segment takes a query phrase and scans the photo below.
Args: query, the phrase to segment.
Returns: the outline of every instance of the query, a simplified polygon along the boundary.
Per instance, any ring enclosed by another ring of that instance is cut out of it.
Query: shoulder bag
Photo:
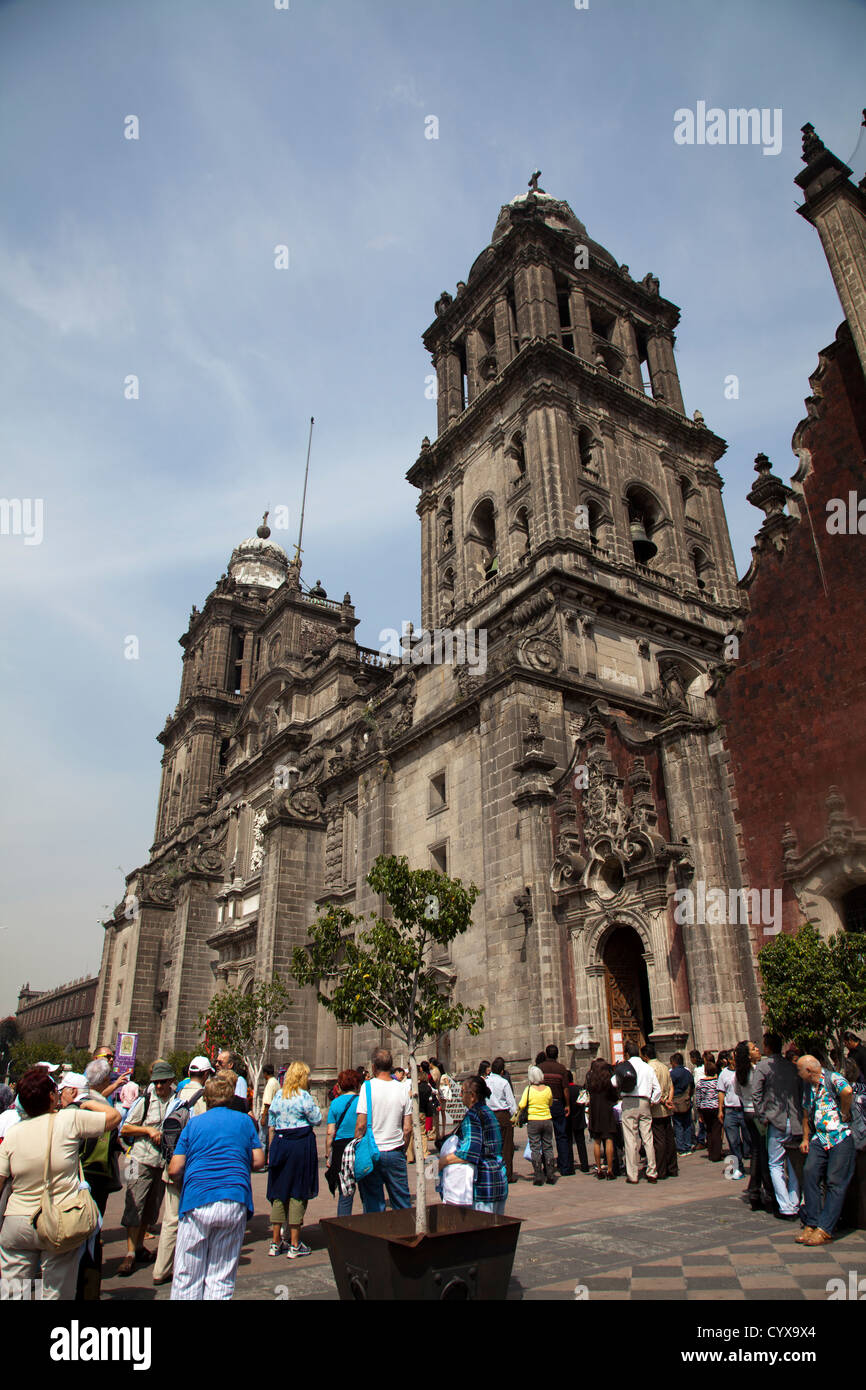
[[[56,1113],[52,1113],[49,1125],[48,1139],[43,1177],[43,1190],[41,1208],[35,1222],[36,1231],[41,1240],[56,1254],[67,1252],[86,1242],[99,1226],[99,1210],[89,1190],[85,1186],[56,1204],[51,1199],[51,1182],[50,1165]]]
[[[379,1157],[379,1152],[373,1136],[372,1117],[372,1095],[370,1082],[368,1079],[365,1083],[365,1090],[367,1101],[367,1125],[364,1135],[355,1143],[354,1158],[354,1172],[356,1182],[368,1176],[372,1172],[373,1168]]]

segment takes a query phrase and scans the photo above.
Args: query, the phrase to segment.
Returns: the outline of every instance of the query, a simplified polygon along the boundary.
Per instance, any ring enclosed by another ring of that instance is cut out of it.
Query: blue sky
[[[431,365],[420,340],[442,288],[452,291],[489,239],[500,205],[524,189],[533,168],[637,280],[651,269],[683,314],[676,348],[686,404],[730,443],[720,469],[740,573],[761,516],[745,503],[755,453],[766,451],[784,478],[795,468],[789,445],[817,358],[842,316],[815,231],[795,214],[801,126],[808,119],[843,160],[858,144],[866,15],[863,3],[748,2],[593,0],[580,12],[570,0],[369,0],[291,0],[287,11],[266,0],[151,0],[138,7],[92,0],[0,4],[0,250],[2,495],[45,499],[43,544],[0,536],[4,766],[0,1012],[12,1010],[21,982],[48,988],[98,967],[104,910],[121,896],[124,872],[146,859],[153,832],[160,749],[153,739],[178,697],[180,634],[264,509],[286,504],[297,521],[309,416],[317,416],[305,533],[304,575],[339,598],[348,588],[362,620],[358,640],[377,646],[379,629],[419,617],[419,525],[405,472],[436,418],[423,386]],[[697,104],[783,109],[783,151],[674,144],[674,111]],[[739,376],[740,399],[724,400],[724,377]],[[289,246],[289,270],[274,270],[275,245]],[[140,660],[123,659],[126,636],[138,636]],[[139,376],[139,400],[123,398],[127,374]],[[126,116],[138,116],[140,139],[124,139]],[[439,118],[439,140],[424,138],[426,115]],[[866,140],[860,142],[855,175],[866,170]]]

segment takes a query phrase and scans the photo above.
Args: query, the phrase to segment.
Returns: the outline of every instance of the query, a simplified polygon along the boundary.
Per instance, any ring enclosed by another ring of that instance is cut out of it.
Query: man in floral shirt
[[[805,1214],[805,1228],[796,1241],[805,1246],[819,1246],[830,1242],[839,1219],[848,1186],[855,1168],[856,1152],[849,1122],[853,1095],[852,1087],[839,1073],[824,1070],[815,1056],[807,1055],[797,1059],[797,1069],[803,1085],[803,1138],[800,1150],[807,1155],[803,1179]],[[823,1178],[826,1183],[826,1193],[822,1202],[818,1185]]]

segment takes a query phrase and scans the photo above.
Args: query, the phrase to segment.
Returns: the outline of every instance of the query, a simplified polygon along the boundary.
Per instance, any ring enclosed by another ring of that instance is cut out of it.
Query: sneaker
[[[301,1241],[297,1246],[290,1245],[287,1251],[287,1258],[292,1259],[312,1254],[311,1248]]]
[[[745,1174],[741,1171],[737,1171],[732,1176],[732,1180],[736,1181],[743,1180]]]
[[[285,1242],[281,1241],[279,1243],[275,1242],[271,1242],[268,1251],[268,1255],[272,1257],[281,1255],[289,1249]]]

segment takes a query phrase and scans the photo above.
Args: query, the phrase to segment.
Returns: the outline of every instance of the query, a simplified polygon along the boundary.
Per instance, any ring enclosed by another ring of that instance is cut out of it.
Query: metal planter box
[[[428,1206],[429,1233],[424,1236],[415,1236],[415,1210],[410,1209],[321,1220],[337,1287],[342,1300],[502,1301],[506,1298],[521,1222],[517,1219],[450,1205]]]

